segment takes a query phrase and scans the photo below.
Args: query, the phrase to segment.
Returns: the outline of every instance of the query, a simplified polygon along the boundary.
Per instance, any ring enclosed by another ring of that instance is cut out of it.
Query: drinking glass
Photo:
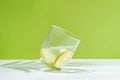
[[[70,61],[74,53],[80,42],[80,41],[76,36],[64,29],[60,27],[53,25],[52,26],[52,27],[45,40],[40,51],[41,55],[41,62],[51,68],[51,69],[60,70]]]

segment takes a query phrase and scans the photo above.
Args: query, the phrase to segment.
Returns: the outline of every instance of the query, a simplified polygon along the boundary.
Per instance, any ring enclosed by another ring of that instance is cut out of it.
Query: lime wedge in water
[[[71,51],[63,49],[59,49],[49,48],[42,48],[41,51],[41,55],[43,62],[49,66],[54,68],[58,70],[59,70],[66,64],[67,64],[70,59],[71,59],[72,53]]]
[[[64,66],[64,65],[68,63],[68,62],[71,58],[71,56],[72,56],[70,51],[68,50],[67,50],[63,52],[58,55],[55,60],[53,64],[54,64],[55,67],[60,68]]]

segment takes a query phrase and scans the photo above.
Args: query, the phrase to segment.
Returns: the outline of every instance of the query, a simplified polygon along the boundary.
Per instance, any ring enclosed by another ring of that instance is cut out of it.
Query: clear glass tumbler
[[[74,35],[60,27],[53,25],[52,26],[52,27],[49,33],[44,42],[40,51],[41,55],[41,60],[43,64],[45,64],[52,69],[59,70],[68,63],[71,59],[74,53],[80,42],[80,40]]]

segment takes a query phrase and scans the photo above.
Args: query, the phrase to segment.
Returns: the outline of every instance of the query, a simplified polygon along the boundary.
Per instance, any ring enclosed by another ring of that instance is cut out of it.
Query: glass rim
[[[52,28],[56,28],[64,32],[64,33],[66,33],[66,35],[68,35],[69,37],[71,37],[77,40],[80,41],[80,39],[78,38],[79,37],[67,30],[62,28],[63,28],[55,25],[52,25]],[[69,33],[67,34],[67,33]],[[68,34],[69,34],[69,35]]]

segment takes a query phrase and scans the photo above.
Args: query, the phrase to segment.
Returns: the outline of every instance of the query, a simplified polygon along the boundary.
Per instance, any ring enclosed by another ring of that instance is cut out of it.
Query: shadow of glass
[[[14,62],[10,62],[0,65],[2,67],[13,69],[22,71],[26,72],[30,72],[32,70],[43,70],[45,67],[46,66],[40,63],[41,62],[33,61],[12,61]],[[61,73],[75,73],[88,72],[88,70],[82,69],[68,68],[63,68],[62,70],[58,71],[52,69],[48,69],[44,70],[44,72],[48,72]],[[77,67],[86,66],[97,65],[95,64],[94,64],[86,62],[73,62],[69,63],[66,67],[68,66],[69,67]]]
[[[77,66],[75,67],[79,66],[77,67],[86,66],[98,65],[96,64],[85,62],[72,62],[67,65],[68,66]]]
[[[65,68],[61,70],[56,70],[50,69],[42,70],[45,72],[58,73],[78,73],[91,72],[89,70],[83,69],[77,69],[69,68]]]
[[[32,70],[40,70],[45,67],[42,65],[42,64],[35,61],[26,61],[28,62],[24,61],[25,62],[19,61],[13,61],[15,62],[11,62],[0,65],[1,67],[13,69],[22,71],[26,72],[30,72]]]

